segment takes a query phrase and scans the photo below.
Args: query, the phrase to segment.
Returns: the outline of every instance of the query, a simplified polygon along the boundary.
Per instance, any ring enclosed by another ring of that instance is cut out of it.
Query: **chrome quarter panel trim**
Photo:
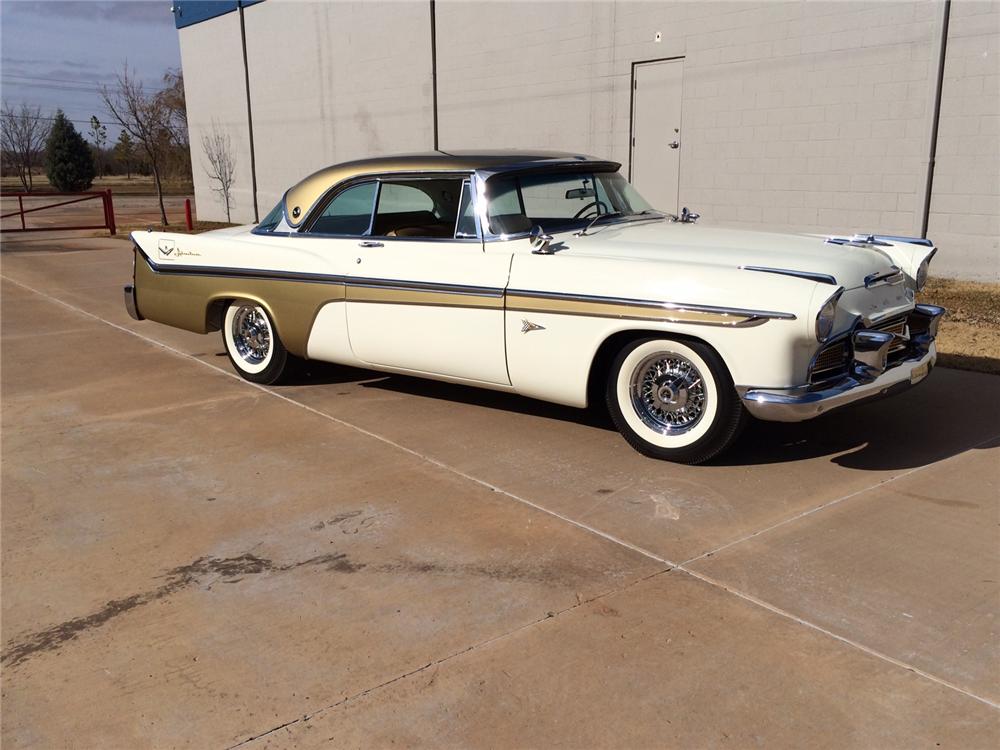
[[[788,269],[757,266],[748,266],[744,265],[739,267],[743,270],[762,272],[797,277],[825,284],[836,285],[837,281],[834,276],[827,274]]]

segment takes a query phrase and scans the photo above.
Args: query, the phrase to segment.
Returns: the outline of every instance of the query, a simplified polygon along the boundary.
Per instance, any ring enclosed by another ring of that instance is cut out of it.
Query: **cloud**
[[[130,25],[173,25],[173,16],[171,12],[171,3],[163,0],[131,0],[100,2],[88,0],[52,0],[48,2],[13,2],[5,3],[9,12],[24,16],[31,15],[52,18],[74,19],[107,22]]]

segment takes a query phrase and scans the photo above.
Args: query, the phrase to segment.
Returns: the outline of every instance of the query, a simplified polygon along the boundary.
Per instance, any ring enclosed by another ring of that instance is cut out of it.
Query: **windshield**
[[[527,232],[535,225],[540,225],[548,232],[555,232],[582,229],[600,216],[609,215],[624,217],[652,211],[649,205],[618,172],[553,172],[547,173],[492,177],[487,183],[487,218],[492,234],[517,234]]]

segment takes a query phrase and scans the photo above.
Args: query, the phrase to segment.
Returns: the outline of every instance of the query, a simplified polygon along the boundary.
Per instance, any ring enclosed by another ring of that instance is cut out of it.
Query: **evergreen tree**
[[[121,165],[125,168],[127,175],[127,179],[131,179],[131,172],[136,156],[136,148],[134,143],[128,132],[123,129],[120,133],[118,140],[113,149],[115,157]]]
[[[91,186],[95,173],[94,163],[90,147],[61,110],[57,110],[46,145],[45,161],[46,173],[52,186],[57,190],[67,192],[74,192],[86,190]]]

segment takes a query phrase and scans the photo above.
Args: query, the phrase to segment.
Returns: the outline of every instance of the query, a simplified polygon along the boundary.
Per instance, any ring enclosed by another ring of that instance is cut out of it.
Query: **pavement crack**
[[[548,611],[542,616],[504,632],[465,647],[439,658],[351,694],[333,703],[244,739],[233,745],[228,746],[225,750],[235,750],[294,725],[306,723],[317,716],[332,710],[433,668],[435,670],[444,664],[462,656],[486,647],[544,623],[551,622],[588,604],[619,594],[653,578],[670,572],[674,567],[666,567],[639,577],[623,585],[586,598],[577,596],[573,604],[557,610]]]

